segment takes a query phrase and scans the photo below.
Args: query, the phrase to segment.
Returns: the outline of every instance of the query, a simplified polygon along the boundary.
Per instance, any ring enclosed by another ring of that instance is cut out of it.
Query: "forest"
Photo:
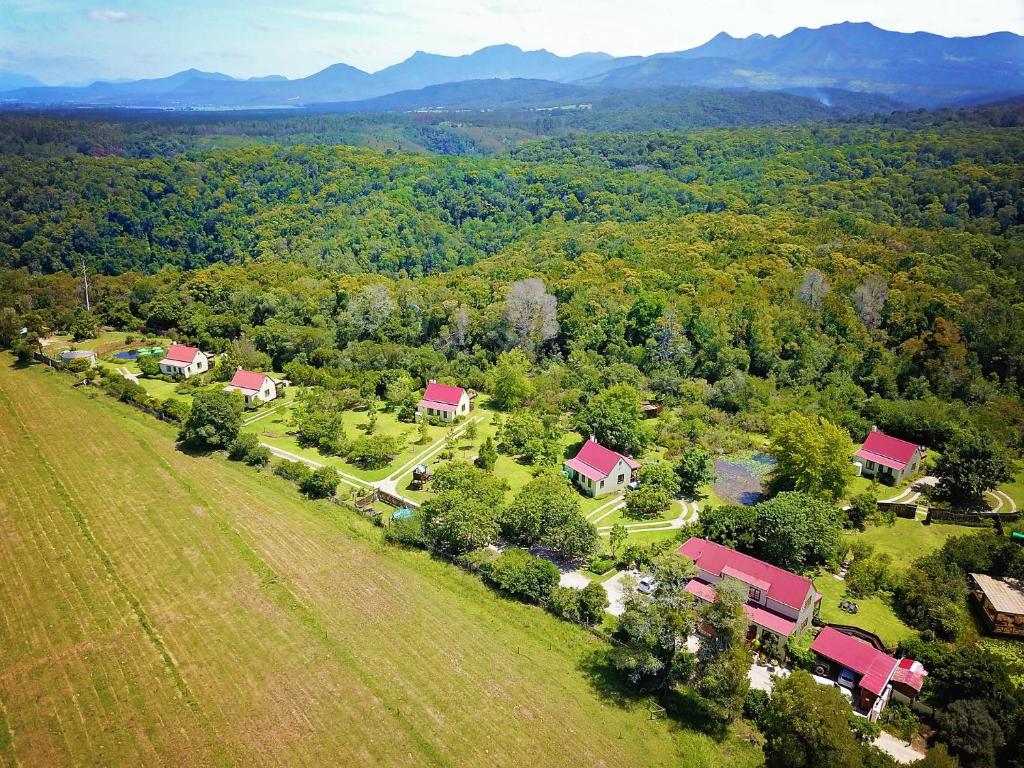
[[[504,416],[502,437],[542,465],[561,462],[562,439],[571,431],[618,435],[616,448],[641,453],[655,444],[666,459],[683,462],[694,447],[711,456],[813,433],[826,435],[820,450],[840,454],[875,426],[951,456],[972,451],[1000,465],[990,476],[1005,484],[1024,448],[1024,105],[1008,104],[976,109],[760,126],[612,132],[613,126],[517,139],[498,157],[472,152],[411,152],[347,145],[340,116],[336,140],[305,143],[317,125],[283,121],[251,142],[249,127],[194,126],[18,115],[0,120],[0,345],[24,349],[24,339],[60,333],[87,340],[103,329],[175,339],[278,373],[311,391],[297,418],[380,397],[400,411],[410,393],[433,378],[486,392]],[[971,666],[999,678],[1003,666],[962,638],[966,575],[973,567],[1024,578],[1024,561],[1000,539],[984,549],[954,538],[937,554],[914,563],[911,577],[888,589],[903,620],[922,635],[907,644],[937,670],[932,699],[940,708],[985,696],[956,694],[958,676]],[[710,512],[701,532],[776,561],[790,556],[736,535],[812,495],[818,521],[829,519],[847,489],[782,480],[779,497],[743,512],[725,507]],[[998,743],[978,748],[948,739],[965,765],[1020,765],[1024,696],[1019,685],[999,682]],[[836,513],[829,546],[782,564],[799,569],[834,562],[846,516]],[[641,396],[666,406],[652,431],[622,425]],[[454,504],[467,487],[453,481],[434,505]],[[771,739],[786,729],[744,709]],[[979,502],[982,492],[947,488],[958,503]],[[472,537],[447,552],[461,556],[485,543]],[[481,485],[484,500],[497,509],[503,491]],[[83,273],[88,276],[90,309],[83,307]],[[366,443],[358,461],[374,461]]]

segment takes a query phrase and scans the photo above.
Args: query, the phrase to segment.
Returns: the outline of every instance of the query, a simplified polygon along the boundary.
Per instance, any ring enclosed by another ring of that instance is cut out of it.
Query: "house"
[[[207,355],[197,348],[180,344],[172,344],[164,357],[159,363],[161,373],[173,376],[179,376],[186,379],[194,375],[206,372],[209,368],[209,361]]]
[[[453,422],[469,413],[470,409],[470,398],[466,390],[460,387],[440,384],[434,380],[430,380],[422,398],[417,405],[417,414],[419,418],[434,418],[449,422]]]
[[[971,593],[981,608],[987,628],[992,634],[1019,637],[1024,637],[1024,581],[1010,577],[996,578],[983,574],[970,573]]]
[[[874,721],[891,696],[911,703],[919,695],[927,673],[921,664],[911,659],[897,659],[862,639],[843,632],[831,626],[825,626],[809,647],[817,658],[813,670],[816,676],[829,678],[853,692],[855,708]]]
[[[811,580],[760,560],[703,538],[692,537],[676,550],[694,562],[698,571],[686,586],[686,592],[705,602],[714,602],[717,596],[714,585],[728,577],[746,586],[748,598],[744,608],[750,623],[748,639],[758,639],[769,652],[782,656],[787,638],[803,633],[811,624],[820,604],[821,595],[817,593]]]
[[[230,383],[224,387],[224,391],[238,391],[244,396],[247,403],[260,402],[267,402],[277,397],[277,383],[269,376],[263,373],[247,371],[239,367],[236,371]]]
[[[861,465],[863,475],[876,477],[896,483],[917,472],[925,454],[924,447],[881,433],[874,425],[862,446],[855,454]]]
[[[629,457],[602,446],[591,436],[583,445],[575,457],[564,462],[564,471],[567,477],[575,482],[584,494],[592,497],[624,490],[632,481],[633,473],[641,466]]]

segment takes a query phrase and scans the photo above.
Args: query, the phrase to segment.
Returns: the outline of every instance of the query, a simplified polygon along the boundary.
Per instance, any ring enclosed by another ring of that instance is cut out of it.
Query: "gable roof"
[[[761,607],[748,602],[744,604],[744,611],[750,621],[787,637],[792,635],[796,627],[796,623],[792,620]],[[713,603],[717,598],[717,593],[714,587],[698,579],[690,579],[685,588],[686,592],[702,600]]]
[[[896,670],[892,676],[892,682],[905,685],[916,691],[921,692],[927,672],[921,663],[909,658],[900,659]]]
[[[810,646],[812,651],[839,664],[861,675],[860,687],[878,696],[882,693],[897,667],[897,659],[877,649],[868,642],[826,626]]]
[[[702,570],[715,576],[733,576],[762,589],[767,588],[767,597],[797,610],[802,608],[809,594],[816,594],[811,580],[760,560],[703,538],[692,537],[675,551],[690,558]]]
[[[180,344],[172,344],[161,362],[174,363],[181,365],[192,363],[200,352],[198,348]]]
[[[592,480],[600,480],[608,477],[614,470],[620,461],[625,461],[631,469],[637,469],[640,465],[626,456],[601,445],[592,437],[585,442],[575,457],[565,462],[566,465]]]
[[[428,407],[448,412],[455,411],[466,392],[462,387],[441,384],[431,381],[427,386],[422,399],[418,405],[422,407]]]
[[[230,383],[230,386],[255,392],[259,392],[268,376],[262,373],[247,371],[240,368],[236,371]]]
[[[878,431],[871,431],[865,440],[861,449],[857,451],[856,456],[895,469],[902,469],[906,467],[919,449],[918,445],[890,436]]]
[[[979,588],[983,592],[997,612],[1018,615],[1024,615],[1024,581],[1010,577],[996,578],[983,574],[971,573],[970,575]]]

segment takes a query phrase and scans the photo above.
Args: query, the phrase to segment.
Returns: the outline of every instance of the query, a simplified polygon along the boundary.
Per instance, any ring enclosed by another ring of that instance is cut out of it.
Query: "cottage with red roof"
[[[209,368],[209,361],[207,355],[197,348],[181,344],[172,344],[164,357],[159,363],[161,373],[173,376],[179,376],[186,379],[194,375],[206,372]]]
[[[809,647],[818,657],[813,669],[815,676],[833,678],[837,684],[854,692],[856,707],[873,721],[892,695],[907,702],[916,699],[921,690],[927,673],[920,663],[908,658],[898,660],[865,640],[827,625]]]
[[[788,638],[801,633],[810,626],[820,604],[821,595],[817,593],[811,580],[703,538],[692,537],[675,551],[694,561],[697,568],[696,576],[687,584],[686,591],[698,599],[707,602],[714,602],[717,596],[713,585],[726,578],[740,582],[747,588],[748,600],[744,607],[751,624],[748,639],[760,639],[762,646],[781,656]]]
[[[434,380],[430,380],[423,396],[417,406],[417,414],[420,419],[431,418],[449,422],[453,422],[469,413],[471,405],[469,395],[466,390],[460,387],[440,384]]]
[[[277,394],[277,384],[273,379],[264,373],[246,371],[239,367],[236,371],[230,383],[224,387],[224,391],[238,391],[244,396],[247,403],[260,402],[267,402],[276,398]]]
[[[914,474],[919,468],[924,455],[923,447],[882,433],[873,426],[860,450],[854,454],[862,466],[862,475],[872,476],[898,484],[906,477]]]
[[[628,486],[632,481],[633,473],[641,466],[629,457],[602,446],[591,436],[583,445],[575,457],[564,462],[564,470],[567,477],[575,482],[586,495],[593,497],[620,491]]]

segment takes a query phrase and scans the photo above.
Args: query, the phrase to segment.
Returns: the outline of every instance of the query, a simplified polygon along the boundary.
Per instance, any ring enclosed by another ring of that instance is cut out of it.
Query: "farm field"
[[[373,525],[332,504],[305,502],[282,480],[215,458],[192,457],[175,450],[172,429],[94,391],[70,388],[69,379],[36,366],[19,371],[0,356],[0,648],[0,764],[23,765],[610,765],[757,765],[761,752],[734,734],[721,742],[649,715],[643,702],[622,702],[602,684],[591,683],[591,661],[604,647],[590,635],[535,608],[501,599],[470,575],[421,553],[385,547]]]

